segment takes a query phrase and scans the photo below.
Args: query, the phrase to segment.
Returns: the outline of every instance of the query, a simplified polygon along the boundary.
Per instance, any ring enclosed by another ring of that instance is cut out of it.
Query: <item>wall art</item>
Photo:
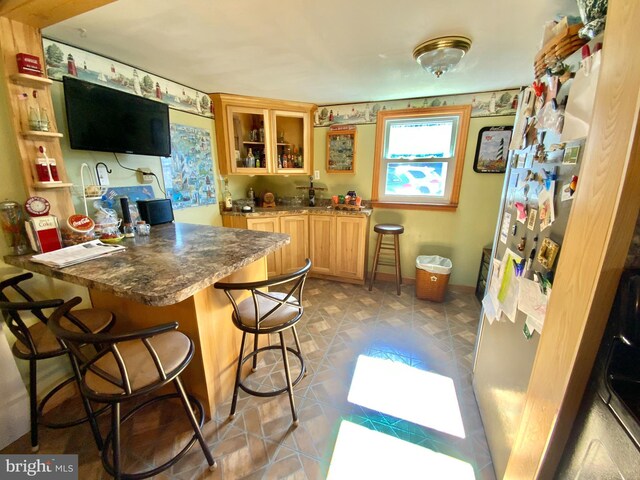
[[[494,126],[482,128],[479,133],[473,168],[477,173],[505,173],[509,147],[513,127],[509,126]]]
[[[83,80],[163,102],[175,109],[208,117],[213,117],[212,104],[207,94],[166,79],[112,59],[43,37],[42,41],[46,65],[47,75],[50,79],[61,81],[64,75],[70,75]]]
[[[178,209],[197,206],[216,204],[216,196],[210,134],[207,130],[195,127],[177,124],[170,125],[172,153],[171,157],[161,158],[166,197],[172,199],[173,209]]]
[[[410,108],[419,108],[458,105],[472,105],[471,117],[481,117],[511,115],[515,115],[518,104],[518,89],[511,90],[431,97],[426,97],[376,102],[367,102],[347,104],[319,106],[315,113],[314,122],[314,127],[325,127],[334,124],[376,124],[377,112],[381,110],[394,110]]]
[[[355,126],[349,125],[337,125],[330,128],[327,134],[327,158],[326,171],[329,173],[355,173],[356,137],[356,130]]]

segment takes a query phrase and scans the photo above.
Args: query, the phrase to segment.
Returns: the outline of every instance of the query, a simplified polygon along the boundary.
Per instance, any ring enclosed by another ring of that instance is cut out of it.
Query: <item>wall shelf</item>
[[[26,138],[62,138],[64,134],[57,132],[39,131],[29,130],[21,132],[22,136]]]
[[[35,88],[43,88],[54,83],[49,78],[26,74],[18,73],[10,76],[11,79],[14,83]]]
[[[34,188],[37,190],[43,190],[63,188],[69,188],[73,185],[72,183],[58,182],[34,182]]]

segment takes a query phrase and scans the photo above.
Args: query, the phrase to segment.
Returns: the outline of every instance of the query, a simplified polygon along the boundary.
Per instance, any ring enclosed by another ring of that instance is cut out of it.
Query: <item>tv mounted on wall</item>
[[[69,134],[70,146],[74,149],[158,156],[166,157],[171,155],[168,106],[163,103],[77,79],[73,77],[63,76],[66,111]]]

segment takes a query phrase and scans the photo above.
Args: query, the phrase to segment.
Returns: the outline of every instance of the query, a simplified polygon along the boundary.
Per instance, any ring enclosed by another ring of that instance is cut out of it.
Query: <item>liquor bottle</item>
[[[315,198],[315,190],[313,184],[313,176],[310,176],[309,198],[309,206],[311,207],[315,207],[316,203]]]
[[[251,203],[255,205],[255,194],[252,187],[249,187],[248,194],[247,192],[247,197],[251,202]]]
[[[259,140],[260,142],[264,142],[265,134],[264,126],[264,122],[262,120],[260,124],[259,135]]]
[[[224,207],[223,207],[225,211],[231,211],[233,207],[233,203],[231,194],[228,187],[228,178],[224,179],[225,188],[224,186],[223,199],[223,203]]]
[[[247,168],[255,168],[256,165],[255,158],[254,156],[251,148],[250,147],[248,152],[247,159]]]
[[[278,168],[283,168],[283,163],[282,154],[278,154]]]

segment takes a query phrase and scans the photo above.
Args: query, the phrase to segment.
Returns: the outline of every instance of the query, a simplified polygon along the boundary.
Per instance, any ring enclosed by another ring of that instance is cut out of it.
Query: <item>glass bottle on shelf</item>
[[[265,138],[264,121],[261,121],[260,123],[259,136],[259,142],[264,142]]]
[[[39,115],[40,119],[39,128],[40,131],[48,132],[50,123],[49,116],[46,108],[41,108],[40,111]]]
[[[228,186],[228,178],[225,178],[224,181],[223,203],[223,207],[225,211],[231,211],[233,207],[232,197]]]
[[[28,124],[29,130],[36,131],[40,131],[40,111],[39,106],[37,100],[37,91],[34,90],[32,94],[33,100],[30,104],[28,110]]]
[[[246,161],[246,167],[249,168],[255,168],[256,164],[254,154],[253,156],[252,148],[249,148]]]

